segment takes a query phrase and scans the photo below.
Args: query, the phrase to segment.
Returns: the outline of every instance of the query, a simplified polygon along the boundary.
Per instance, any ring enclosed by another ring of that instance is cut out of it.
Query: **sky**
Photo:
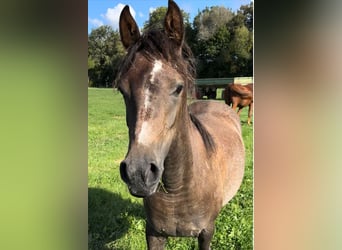
[[[88,34],[94,29],[102,25],[108,25],[112,26],[114,30],[118,29],[119,18],[121,11],[125,5],[129,5],[131,13],[135,19],[139,27],[142,28],[145,21],[147,21],[149,17],[149,13],[156,9],[158,7],[167,7],[167,0],[88,0]],[[251,0],[177,0],[175,1],[181,9],[190,14],[190,22],[192,23],[194,17],[206,7],[217,6],[223,6],[230,9],[235,12],[242,5],[250,4]]]

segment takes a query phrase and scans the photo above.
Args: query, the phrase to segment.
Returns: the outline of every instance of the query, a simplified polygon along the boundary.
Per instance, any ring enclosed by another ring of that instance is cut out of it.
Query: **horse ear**
[[[128,4],[126,5],[122,11],[120,15],[119,25],[120,31],[121,40],[124,47],[127,49],[134,44],[135,44],[140,37],[140,34],[139,29],[134,19],[130,13]]]
[[[169,37],[175,40],[179,46],[181,46],[183,41],[184,36],[184,32],[183,17],[181,11],[178,6],[173,0],[169,0],[168,3],[168,8],[164,22],[165,30]]]

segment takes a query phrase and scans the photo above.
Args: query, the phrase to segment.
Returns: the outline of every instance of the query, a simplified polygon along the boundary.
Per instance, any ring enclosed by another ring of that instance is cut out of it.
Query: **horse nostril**
[[[153,185],[157,182],[159,175],[159,173],[160,169],[154,163],[150,163],[149,168],[147,168],[146,175],[146,184],[149,186]]]
[[[127,183],[129,180],[129,179],[127,171],[127,165],[124,161],[120,163],[120,174],[123,181]]]
[[[152,163],[150,165],[150,171],[154,174],[156,174],[158,171],[158,169],[156,165]]]

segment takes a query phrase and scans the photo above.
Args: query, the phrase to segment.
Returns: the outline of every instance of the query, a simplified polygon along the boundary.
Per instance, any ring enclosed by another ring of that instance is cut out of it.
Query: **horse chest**
[[[145,201],[145,206],[148,222],[157,233],[167,236],[198,237],[201,231],[206,228],[210,221],[214,219],[213,214],[217,214],[218,212],[216,208],[212,206],[208,206],[208,204],[204,202],[178,202],[153,199]]]

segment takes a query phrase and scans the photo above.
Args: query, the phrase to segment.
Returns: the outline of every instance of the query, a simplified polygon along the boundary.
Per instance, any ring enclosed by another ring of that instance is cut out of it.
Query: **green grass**
[[[119,163],[125,156],[127,150],[128,140],[127,129],[125,119],[125,109],[123,99],[119,93],[111,89],[95,89],[89,88],[88,93],[88,248],[93,250],[102,249],[135,250],[146,249],[145,236],[145,217],[142,200],[134,197],[129,194],[125,184],[121,181],[119,171]],[[243,109],[241,116],[243,133],[246,150],[246,164],[244,180],[236,196],[222,210],[216,221],[216,229],[211,248],[216,249],[253,249],[253,127],[247,125],[247,109]],[[197,240],[190,238],[169,238],[166,249],[171,250],[181,250],[198,249]]]

